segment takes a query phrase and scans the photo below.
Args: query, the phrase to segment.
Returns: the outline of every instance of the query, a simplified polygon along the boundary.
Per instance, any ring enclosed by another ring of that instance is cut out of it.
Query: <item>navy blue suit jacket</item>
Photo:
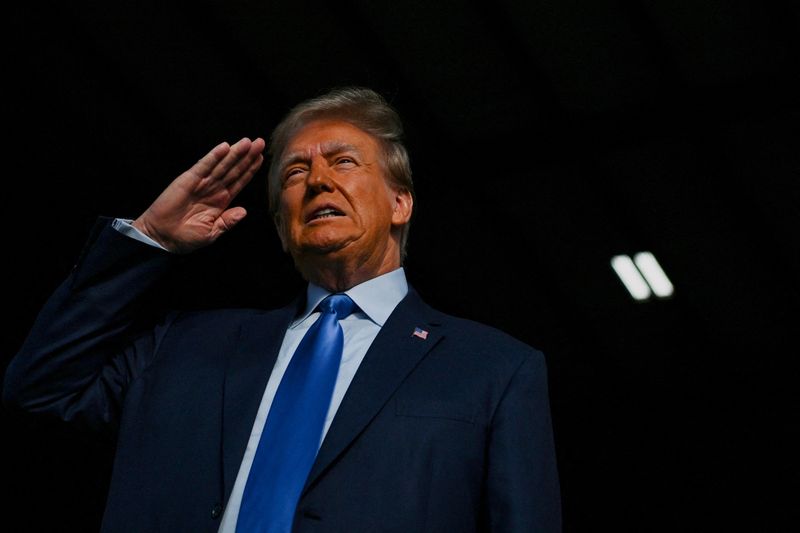
[[[109,532],[215,532],[231,491],[265,386],[286,330],[300,302],[272,311],[248,309],[171,313],[153,329],[134,330],[137,303],[176,259],[172,255],[119,234],[106,218],[100,218],[73,272],[46,303],[25,343],[8,368],[2,397],[8,406],[82,422],[99,429],[113,429],[118,441],[102,530]],[[540,352],[492,328],[438,312],[426,305],[412,289],[391,315],[373,343],[350,386],[318,454],[297,509],[294,532],[551,532],[560,530],[560,499],[548,401],[545,361]],[[416,326],[430,332],[426,339],[411,335]]]

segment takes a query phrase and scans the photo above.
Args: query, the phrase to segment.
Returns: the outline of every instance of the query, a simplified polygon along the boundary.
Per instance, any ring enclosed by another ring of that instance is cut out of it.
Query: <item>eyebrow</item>
[[[360,158],[363,158],[361,151],[354,145],[338,141],[329,141],[322,144],[321,149],[321,153],[326,159],[334,155],[344,152],[352,152]],[[283,171],[289,166],[297,163],[306,162],[311,159],[310,150],[289,153],[281,159],[281,163],[279,168]]]

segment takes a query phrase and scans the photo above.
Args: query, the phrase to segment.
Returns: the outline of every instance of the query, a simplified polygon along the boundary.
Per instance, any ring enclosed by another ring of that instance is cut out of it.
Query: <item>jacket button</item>
[[[215,504],[211,511],[211,517],[214,519],[218,519],[222,512],[222,506],[218,504],[216,506]]]

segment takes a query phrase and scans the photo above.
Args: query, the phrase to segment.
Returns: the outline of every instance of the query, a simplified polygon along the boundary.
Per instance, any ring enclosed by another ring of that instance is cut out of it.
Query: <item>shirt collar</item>
[[[408,292],[408,286],[403,267],[392,271],[366,281],[349,289],[345,292],[368,318],[378,325],[382,327],[394,309]],[[323,288],[310,282],[307,289],[306,306],[302,314],[298,316],[292,324],[292,328],[299,324],[311,315],[322,300],[332,293]]]

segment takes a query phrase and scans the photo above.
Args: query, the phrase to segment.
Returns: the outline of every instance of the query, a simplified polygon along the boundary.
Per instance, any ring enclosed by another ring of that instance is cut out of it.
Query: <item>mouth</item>
[[[332,206],[324,206],[315,210],[306,218],[306,222],[311,222],[319,220],[331,218],[344,216],[343,212]]]

